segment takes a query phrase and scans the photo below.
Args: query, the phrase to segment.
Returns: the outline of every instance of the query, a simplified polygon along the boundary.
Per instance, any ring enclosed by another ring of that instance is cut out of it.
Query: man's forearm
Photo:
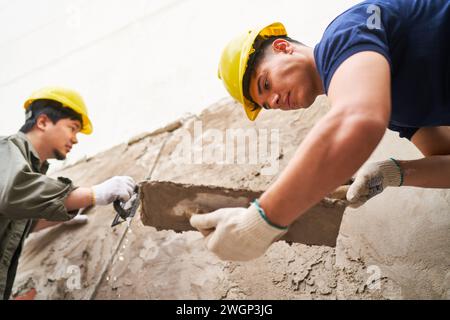
[[[450,188],[450,155],[440,155],[438,156],[432,156],[416,160],[404,161],[399,161],[399,163],[402,168],[404,176],[404,186],[410,186],[428,188]]]
[[[53,226],[63,223],[63,221],[50,221],[43,219],[39,219],[33,230],[30,232],[37,232],[41,230],[46,229]]]
[[[260,202],[268,217],[272,222],[283,226],[291,224],[294,220],[336,188],[348,180],[368,158],[383,137],[385,130],[384,124],[362,117],[345,114],[337,114],[331,111],[319,121],[307,136],[286,168],[277,181],[262,195]]]
[[[65,201],[65,206],[69,212],[70,211],[71,211],[91,206],[94,203],[92,189],[90,188],[84,188],[80,187],[71,192],[68,196]]]
[[[68,212],[73,211],[91,206],[93,202],[92,188],[77,188],[70,193],[67,197],[64,203]],[[62,223],[65,221],[50,221],[43,219],[39,219],[38,223],[37,223],[32,232],[36,232]]]

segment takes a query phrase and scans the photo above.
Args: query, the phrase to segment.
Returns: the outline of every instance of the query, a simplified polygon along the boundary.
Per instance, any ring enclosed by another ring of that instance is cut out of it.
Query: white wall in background
[[[0,135],[6,135],[16,132],[24,120],[22,104],[30,93],[40,87],[53,84],[71,87],[79,91],[87,101],[95,132],[90,136],[79,135],[80,142],[69,155],[68,162],[72,162],[85,155],[92,155],[144,131],[150,131],[176,119],[187,112],[198,112],[227,94],[217,77],[217,65],[223,47],[232,37],[257,24],[278,21],[284,22],[291,36],[313,47],[320,39],[323,31],[332,19],[358,0],[325,1],[261,0],[255,1],[229,0],[225,1],[185,0],[0,0],[0,116]]]

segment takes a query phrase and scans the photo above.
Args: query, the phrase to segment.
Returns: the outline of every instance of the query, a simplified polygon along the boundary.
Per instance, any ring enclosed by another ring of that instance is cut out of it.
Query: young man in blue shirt
[[[391,1],[371,0],[357,4],[340,15],[328,26],[320,42],[313,49],[287,37],[287,33],[282,23],[275,23],[246,33],[232,40],[223,52],[219,68],[219,75],[229,93],[242,104],[249,119],[254,121],[262,108],[288,110],[310,107],[318,95],[327,94],[332,108],[311,130],[282,174],[259,199],[248,208],[221,209],[205,215],[192,216],[190,224],[207,234],[206,243],[208,248],[224,260],[250,260],[263,254],[274,240],[280,237],[294,220],[358,171],[354,182],[348,192],[347,199],[356,207],[390,186],[412,186],[430,188],[450,188],[450,0],[401,0]],[[400,136],[411,140],[425,156],[421,159],[410,161],[388,160],[367,165],[360,169],[382,139],[387,127],[398,132]]]

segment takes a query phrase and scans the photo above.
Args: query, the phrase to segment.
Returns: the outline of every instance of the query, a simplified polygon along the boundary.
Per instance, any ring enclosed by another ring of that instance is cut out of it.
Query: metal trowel
[[[260,197],[263,191],[256,191],[248,189],[234,189],[217,186],[185,184],[166,181],[146,181],[140,184],[140,198],[142,203],[141,218],[144,225],[155,227],[158,230],[173,230],[177,232],[195,230],[190,224],[189,219],[194,214],[208,213],[221,208],[240,207],[248,207],[251,201]],[[311,245],[320,245],[335,246],[344,211],[347,206],[346,194],[351,181],[340,187],[302,215],[290,226],[289,230],[282,239],[291,242],[296,242]]]

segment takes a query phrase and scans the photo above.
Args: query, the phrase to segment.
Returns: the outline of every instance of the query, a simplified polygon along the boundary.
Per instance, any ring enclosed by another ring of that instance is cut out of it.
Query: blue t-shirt
[[[314,48],[314,54],[318,70],[327,94],[334,73],[345,60],[356,53],[364,51],[375,51],[384,56],[390,64],[391,78],[392,111],[389,128],[400,133],[400,136],[410,139],[417,130],[422,127],[450,125],[450,0],[369,0],[356,5],[339,15],[327,28],[321,40]]]

